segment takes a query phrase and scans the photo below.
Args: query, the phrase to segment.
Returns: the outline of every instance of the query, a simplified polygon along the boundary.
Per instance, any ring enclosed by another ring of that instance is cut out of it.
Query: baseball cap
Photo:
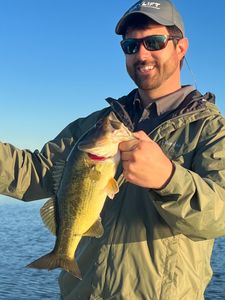
[[[148,17],[158,23],[162,25],[169,26],[175,25],[182,33],[184,37],[184,26],[183,21],[181,16],[175,7],[170,0],[145,1],[141,0],[134,4],[123,16],[119,21],[117,25],[115,30],[118,35],[122,35],[125,34],[126,26],[128,20],[129,20],[130,16],[137,14],[142,14]]]

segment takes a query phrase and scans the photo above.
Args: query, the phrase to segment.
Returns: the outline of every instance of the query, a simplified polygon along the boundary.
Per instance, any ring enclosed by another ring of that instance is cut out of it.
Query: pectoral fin
[[[119,192],[119,187],[117,181],[113,178],[111,178],[108,183],[106,187],[106,192],[109,198],[112,199],[114,198],[115,194]]]
[[[56,235],[56,217],[55,202],[55,198],[50,198],[43,206],[40,210],[40,214],[43,221],[43,222],[53,235]]]
[[[104,234],[104,229],[101,222],[101,218],[99,217],[97,221],[88,229],[88,231],[83,234],[83,236],[87,236],[99,238]]]

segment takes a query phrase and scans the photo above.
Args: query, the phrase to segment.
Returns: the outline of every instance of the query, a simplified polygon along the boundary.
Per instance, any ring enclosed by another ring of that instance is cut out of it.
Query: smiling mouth
[[[147,65],[141,66],[141,65],[137,67],[137,70],[141,73],[146,73],[151,71],[156,67],[153,65]]]

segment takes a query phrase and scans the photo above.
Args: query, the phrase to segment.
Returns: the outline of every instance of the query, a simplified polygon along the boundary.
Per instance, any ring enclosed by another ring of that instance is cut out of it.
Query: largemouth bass
[[[96,125],[80,138],[73,148],[66,162],[56,165],[54,175],[56,183],[56,193],[55,197],[47,201],[41,209],[41,215],[44,222],[51,231],[56,235],[56,239],[54,249],[49,253],[32,262],[28,267],[34,268],[51,270],[57,268],[62,268],[71,273],[78,278],[82,278],[80,270],[74,257],[76,249],[82,237],[87,236],[99,238],[105,233],[101,223],[100,214],[107,196],[112,199],[119,189],[117,181],[114,178],[120,158],[118,148],[119,142],[134,139],[132,133],[118,120],[112,111],[108,116],[99,121]]]

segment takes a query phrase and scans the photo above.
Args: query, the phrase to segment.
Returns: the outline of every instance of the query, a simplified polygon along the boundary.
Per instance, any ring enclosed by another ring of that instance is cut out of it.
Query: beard
[[[179,61],[173,57],[171,57],[161,65],[159,63],[155,62],[154,61],[154,68],[153,72],[150,72],[150,74],[141,74],[139,71],[139,67],[144,67],[150,65],[152,65],[153,63],[146,60],[141,61],[141,60],[138,61],[131,65],[126,64],[127,70],[128,73],[139,89],[144,90],[153,90],[157,89],[162,86],[164,82],[168,80],[176,71],[179,63]]]

